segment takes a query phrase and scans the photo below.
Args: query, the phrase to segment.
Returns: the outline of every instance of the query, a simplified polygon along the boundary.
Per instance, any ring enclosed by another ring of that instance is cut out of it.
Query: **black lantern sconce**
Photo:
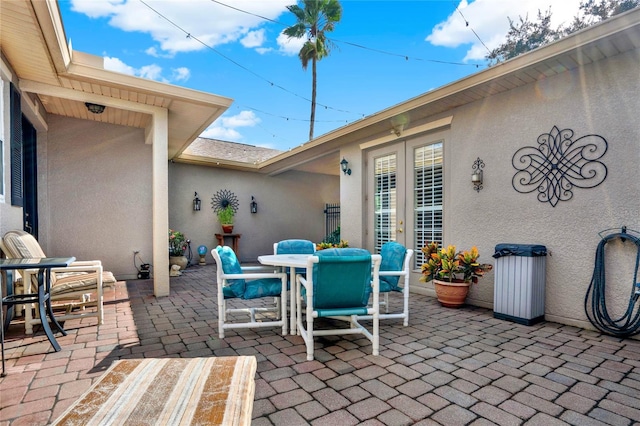
[[[253,214],[257,213],[257,203],[254,198],[254,196],[251,197],[252,200],[250,204],[250,212]]]
[[[340,163],[341,169],[345,175],[351,175],[351,170],[352,169],[348,168],[348,161],[343,157],[342,161]]]
[[[483,173],[482,169],[483,169],[485,165],[483,161],[478,157],[476,161],[473,164],[472,169],[473,171],[471,176],[471,180],[473,185],[473,189],[478,192],[482,189],[483,179]]]
[[[195,199],[194,197],[193,202],[193,211],[200,211],[201,209],[201,201],[198,197],[198,195],[196,191],[194,194]]]

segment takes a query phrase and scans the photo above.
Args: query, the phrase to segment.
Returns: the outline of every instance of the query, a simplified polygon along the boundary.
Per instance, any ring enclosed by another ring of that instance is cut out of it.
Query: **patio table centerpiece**
[[[477,247],[473,246],[470,250],[462,251],[456,251],[456,245],[449,245],[446,249],[438,247],[437,243],[433,242],[420,249],[426,255],[426,261],[421,268],[421,281],[425,282],[433,280],[434,286],[438,300],[442,306],[454,308],[462,306],[468,294],[470,285],[477,283],[479,278],[492,269],[492,264],[482,264],[478,262],[479,254]]]

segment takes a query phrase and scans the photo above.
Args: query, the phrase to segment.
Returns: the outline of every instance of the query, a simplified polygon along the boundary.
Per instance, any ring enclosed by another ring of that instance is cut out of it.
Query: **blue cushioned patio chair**
[[[381,255],[371,255],[367,250],[351,248],[338,248],[319,251],[314,256],[310,256],[307,264],[306,277],[300,274],[296,276],[296,290],[298,295],[297,306],[297,327],[305,342],[307,353],[307,360],[314,360],[314,336],[354,334],[362,334],[372,342],[372,355],[379,355],[379,272]],[[315,322],[318,318],[330,318],[348,322],[349,328],[316,329]],[[373,321],[372,332],[358,322],[358,315],[370,315]],[[368,307],[369,298],[373,294],[373,305]],[[304,323],[302,317],[303,309],[306,317]],[[302,306],[305,301],[306,307]]]
[[[230,247],[224,246],[219,246],[211,251],[217,267],[217,285],[218,321],[219,337],[224,339],[224,330],[229,329],[275,327],[281,326],[283,335],[287,335],[286,306],[287,274],[274,272],[272,267],[250,266],[241,267],[236,255]],[[248,301],[261,298],[275,298],[275,306],[264,307],[248,303],[249,306],[241,308],[227,308],[227,300],[238,299]],[[227,314],[232,314],[245,313],[249,314],[249,322],[239,322],[235,314],[233,323],[227,320]],[[275,314],[275,319],[268,318],[268,313]],[[264,314],[259,320],[255,317],[257,313]]]
[[[380,313],[380,319],[403,319],[403,325],[408,327],[409,313],[409,291],[410,263],[413,253],[413,249],[406,249],[402,244],[395,242],[386,242],[381,249],[381,253],[382,260],[380,268],[380,292],[383,300],[379,303],[385,308],[384,313]],[[392,292],[400,292],[403,296],[403,308],[401,312],[389,313],[389,294]],[[368,319],[371,317],[365,316],[360,319]]]

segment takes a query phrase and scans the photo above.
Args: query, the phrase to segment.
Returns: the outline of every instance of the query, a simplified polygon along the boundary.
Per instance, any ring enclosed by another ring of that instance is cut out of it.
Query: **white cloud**
[[[152,79],[150,80],[166,81],[162,76],[162,68],[155,64],[150,64],[152,65],[147,65],[140,68],[137,75],[143,78]]]
[[[475,60],[484,59],[487,53],[487,49],[493,49],[504,41],[509,28],[507,16],[517,22],[520,16],[524,17],[528,15],[531,20],[537,19],[538,10],[545,11],[551,8],[552,16],[551,24],[554,28],[562,24],[568,24],[578,12],[580,0],[564,0],[560,1],[544,0],[476,0],[470,3],[464,0],[458,4],[458,10],[454,10],[448,18],[434,27],[426,40],[434,45],[454,48],[463,45],[471,45],[464,59],[469,60]],[[487,47],[486,49],[475,35],[474,30]],[[465,20],[470,24],[467,28]]]
[[[217,139],[236,142],[242,140],[242,134],[236,129],[243,127],[252,127],[260,123],[261,119],[256,116],[254,112],[245,110],[235,115],[226,117],[225,116],[221,117],[213,123],[200,135],[201,137]]]
[[[138,0],[72,0],[72,9],[93,18],[107,18],[111,26],[126,31],[148,33],[158,44],[162,51],[171,53],[201,50],[205,48],[202,43],[212,47],[230,42],[256,40],[260,31],[258,27],[264,23],[263,19],[253,15],[259,15],[273,20],[286,11],[286,6],[292,3],[292,0],[249,1],[243,0],[225,0],[226,4],[251,13],[244,13],[208,0],[181,0],[145,1],[154,11]],[[151,53],[160,54],[151,49]],[[247,47],[256,47],[259,45],[251,45]]]
[[[104,67],[108,70],[130,75],[134,76],[137,75],[135,68],[132,67],[126,64],[117,58],[109,57],[104,57]]]
[[[130,75],[162,82],[168,83],[188,80],[190,77],[190,70],[185,67],[179,67],[171,69],[171,76],[168,78],[163,75],[163,68],[156,64],[145,65],[139,68],[135,68],[129,65],[128,65],[118,58],[104,56],[104,66],[106,70],[108,70]]]
[[[260,47],[264,43],[266,38],[264,28],[256,31],[249,31],[246,36],[245,36],[239,41],[243,46],[249,48],[253,48]]]
[[[279,52],[283,53],[283,54],[292,56],[297,55],[304,44],[307,41],[306,38],[290,38],[282,33],[281,32],[277,38],[277,43],[279,47]]]
[[[236,115],[229,117],[221,117],[221,121],[223,126],[236,128],[237,127],[252,127],[261,122],[261,120],[257,117],[253,111],[247,111],[245,110]]]
[[[157,48],[152,46],[146,49],[144,52],[150,56],[158,58],[166,58],[170,59],[176,56],[175,55],[174,53],[163,53],[158,51]]]
[[[221,140],[237,142],[241,140],[242,136],[239,132],[234,129],[223,128],[218,125],[214,124],[201,133],[200,137],[212,139],[217,139]]]
[[[188,68],[184,67],[180,67],[178,68],[172,69],[172,81],[187,81],[190,77],[190,71]]]

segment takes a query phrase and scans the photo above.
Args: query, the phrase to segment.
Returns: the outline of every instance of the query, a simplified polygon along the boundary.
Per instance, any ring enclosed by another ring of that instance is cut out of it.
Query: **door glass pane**
[[[379,253],[382,245],[387,242],[391,241],[395,241],[396,235],[397,194],[396,189],[397,163],[396,154],[391,154],[385,156],[376,158],[374,162],[375,163],[374,178],[375,182],[374,195],[374,248],[376,253]]]
[[[423,247],[428,243],[434,241],[441,245],[443,237],[443,217],[442,213],[443,197],[443,144],[441,142],[414,149],[414,225],[414,247],[419,248]],[[424,254],[418,249],[416,253],[414,268],[425,262]]]

